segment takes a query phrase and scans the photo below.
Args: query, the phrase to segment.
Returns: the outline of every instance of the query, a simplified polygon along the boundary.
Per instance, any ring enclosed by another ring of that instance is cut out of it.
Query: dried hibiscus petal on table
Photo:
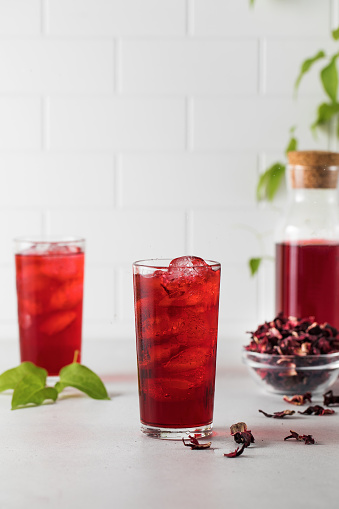
[[[311,392],[307,392],[301,395],[299,394],[294,395],[290,397],[286,396],[287,395],[283,396],[283,400],[291,404],[292,404],[300,406],[306,403],[306,401],[307,401],[311,402],[312,398],[312,396]]]
[[[245,422],[239,422],[230,426],[230,433],[233,437],[236,433],[241,432],[247,431],[247,426]]]
[[[297,412],[304,415],[329,415],[336,413],[335,412],[334,410],[326,409],[319,405],[314,405],[316,406],[310,406],[302,412],[301,411]]]
[[[325,406],[338,405],[339,403],[339,396],[337,396],[333,395],[333,391],[332,390],[328,390],[323,396],[324,400],[323,403]]]
[[[229,453],[223,455],[226,457],[232,458],[235,457],[240,456],[243,452],[246,447],[246,446],[244,443],[243,446],[240,448],[238,447],[233,451]]]
[[[182,438],[182,440],[185,446],[190,447],[191,447],[192,451],[194,449],[206,449],[210,448],[211,444],[211,442],[204,443],[202,444],[194,437],[190,435],[189,436],[189,443],[186,443],[184,438]]]
[[[297,440],[298,441],[304,441],[305,445],[307,445],[314,444],[315,442],[312,436],[313,435],[300,435],[294,431],[290,430],[291,435],[288,436],[284,438],[284,442],[285,441],[292,438]]]
[[[296,412],[293,410],[287,410],[275,412],[272,414],[270,414],[259,409],[258,411],[265,415],[266,417],[273,418],[284,418],[285,416],[289,416],[294,414]]]
[[[234,439],[236,443],[239,443],[246,444],[245,447],[247,447],[252,443],[255,441],[251,431],[247,429],[247,427],[246,423],[242,422],[237,422],[239,423],[233,424],[230,428],[230,432]]]
[[[233,435],[235,442],[239,444],[245,444],[245,447],[247,447],[252,443],[255,441],[251,431],[244,431],[242,432],[238,432]]]
[[[234,439],[237,444],[243,444],[241,448],[237,448],[233,451],[227,454],[224,454],[225,457],[229,457],[231,458],[236,457],[241,455],[246,447],[249,447],[252,442],[253,444],[255,440],[251,431],[247,429],[247,424],[243,422],[239,422],[234,424],[230,427],[230,432]]]

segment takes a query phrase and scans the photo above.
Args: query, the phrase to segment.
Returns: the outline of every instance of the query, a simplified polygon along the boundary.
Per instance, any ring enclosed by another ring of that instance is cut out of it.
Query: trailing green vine
[[[320,129],[330,132],[331,126],[336,126],[336,136],[339,140],[339,113],[338,90],[339,81],[337,63],[339,56],[339,51],[333,54],[327,55],[324,50],[319,50],[312,56],[307,58],[302,62],[299,73],[296,79],[294,87],[295,94],[297,94],[300,84],[306,74],[310,72],[316,62],[324,60],[324,66],[320,69],[319,76],[320,82],[325,95],[326,100],[315,107],[315,118],[310,127],[314,136],[316,136],[317,130]],[[285,162],[278,161],[274,163],[261,174],[258,181],[256,191],[256,196],[258,201],[265,201],[272,202],[284,178],[286,167],[286,159],[288,151],[298,150],[298,141],[294,134],[296,129],[294,126],[290,131],[290,137],[285,152]],[[258,271],[263,257],[251,258],[249,264],[251,275],[255,275]],[[339,41],[339,27],[332,31],[332,36],[335,41]],[[254,6],[256,0],[249,0],[250,6]]]

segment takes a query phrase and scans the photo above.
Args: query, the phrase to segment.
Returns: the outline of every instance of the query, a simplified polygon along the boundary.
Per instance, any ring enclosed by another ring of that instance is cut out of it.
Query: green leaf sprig
[[[256,195],[258,201],[266,200],[271,201],[273,200],[280,186],[285,174],[286,164],[279,162],[274,162],[265,172],[261,174],[257,186]],[[298,142],[294,135],[295,127],[290,128],[290,138],[288,142],[287,146],[285,150],[285,154],[287,157],[288,152],[297,150]]]
[[[68,365],[61,369],[59,376],[59,380],[54,387],[46,386],[47,374],[46,370],[30,362],[23,362],[18,366],[3,372],[0,376],[0,393],[11,388],[13,392],[11,406],[12,410],[19,408],[30,406],[37,406],[42,404],[46,401],[55,402],[62,391],[65,387],[73,387],[83,392],[92,398],[97,399],[110,400],[107,391],[102,381],[95,373],[85,366],[75,362]]]

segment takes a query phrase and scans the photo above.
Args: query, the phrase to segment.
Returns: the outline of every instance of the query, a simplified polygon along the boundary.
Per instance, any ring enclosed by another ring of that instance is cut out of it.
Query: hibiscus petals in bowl
[[[321,324],[316,323],[313,317],[298,319],[294,317],[285,317],[280,313],[274,320],[260,325],[255,332],[251,332],[251,343],[243,348],[243,359],[249,368],[253,378],[270,392],[288,395],[307,392],[320,393],[326,391],[337,379],[339,372],[339,334],[337,330],[327,323]]]

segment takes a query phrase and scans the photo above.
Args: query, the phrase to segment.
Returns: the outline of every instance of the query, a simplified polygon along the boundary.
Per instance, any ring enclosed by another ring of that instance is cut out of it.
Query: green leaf
[[[19,407],[25,406],[29,404],[40,405],[46,400],[51,400],[55,402],[58,396],[58,393],[56,389],[52,387],[46,387],[40,376],[36,374],[30,373],[24,376],[16,386],[13,393],[12,402],[12,409],[16,409]]]
[[[333,103],[336,103],[337,99],[338,83],[338,74],[336,65],[336,61],[339,55],[339,52],[332,57],[330,62],[327,66],[322,69],[320,74],[322,83],[325,91]]]
[[[257,200],[260,201],[266,199],[272,201],[280,185],[285,172],[285,165],[281,163],[277,162],[269,168],[260,176],[259,181],[257,187]]]
[[[34,375],[40,379],[43,387],[46,381],[47,375],[47,371],[44,369],[36,366],[30,362],[23,362],[18,366],[14,368],[8,370],[4,372],[0,375],[0,392],[10,389],[15,389],[18,383],[22,380],[25,375],[30,374]]]
[[[290,151],[296,151],[298,147],[298,142],[296,138],[292,136],[290,139],[285,151],[286,156]]]
[[[78,389],[94,399],[110,399],[104,385],[99,377],[95,373],[85,366],[77,363],[73,363],[62,368],[59,374],[60,378],[60,381],[56,383],[55,388],[59,393],[66,387],[70,386]]]
[[[317,117],[315,121],[311,126],[312,130],[316,129],[317,127],[321,127],[327,124],[333,117],[334,116],[339,113],[339,103],[323,103],[318,107],[317,116]]]
[[[317,54],[312,57],[307,59],[302,63],[300,72],[295,83],[295,90],[297,90],[304,75],[306,73],[310,70],[313,64],[317,61],[325,57],[326,56],[324,52],[325,51],[320,50]]]
[[[258,258],[251,258],[249,261],[249,265],[251,273],[251,276],[253,276],[258,272],[260,265],[262,261],[262,258]]]
[[[339,26],[338,28],[332,31],[332,36],[334,40],[338,40],[339,38]]]
[[[250,6],[254,6],[255,2],[255,0],[249,0],[250,4]]]

